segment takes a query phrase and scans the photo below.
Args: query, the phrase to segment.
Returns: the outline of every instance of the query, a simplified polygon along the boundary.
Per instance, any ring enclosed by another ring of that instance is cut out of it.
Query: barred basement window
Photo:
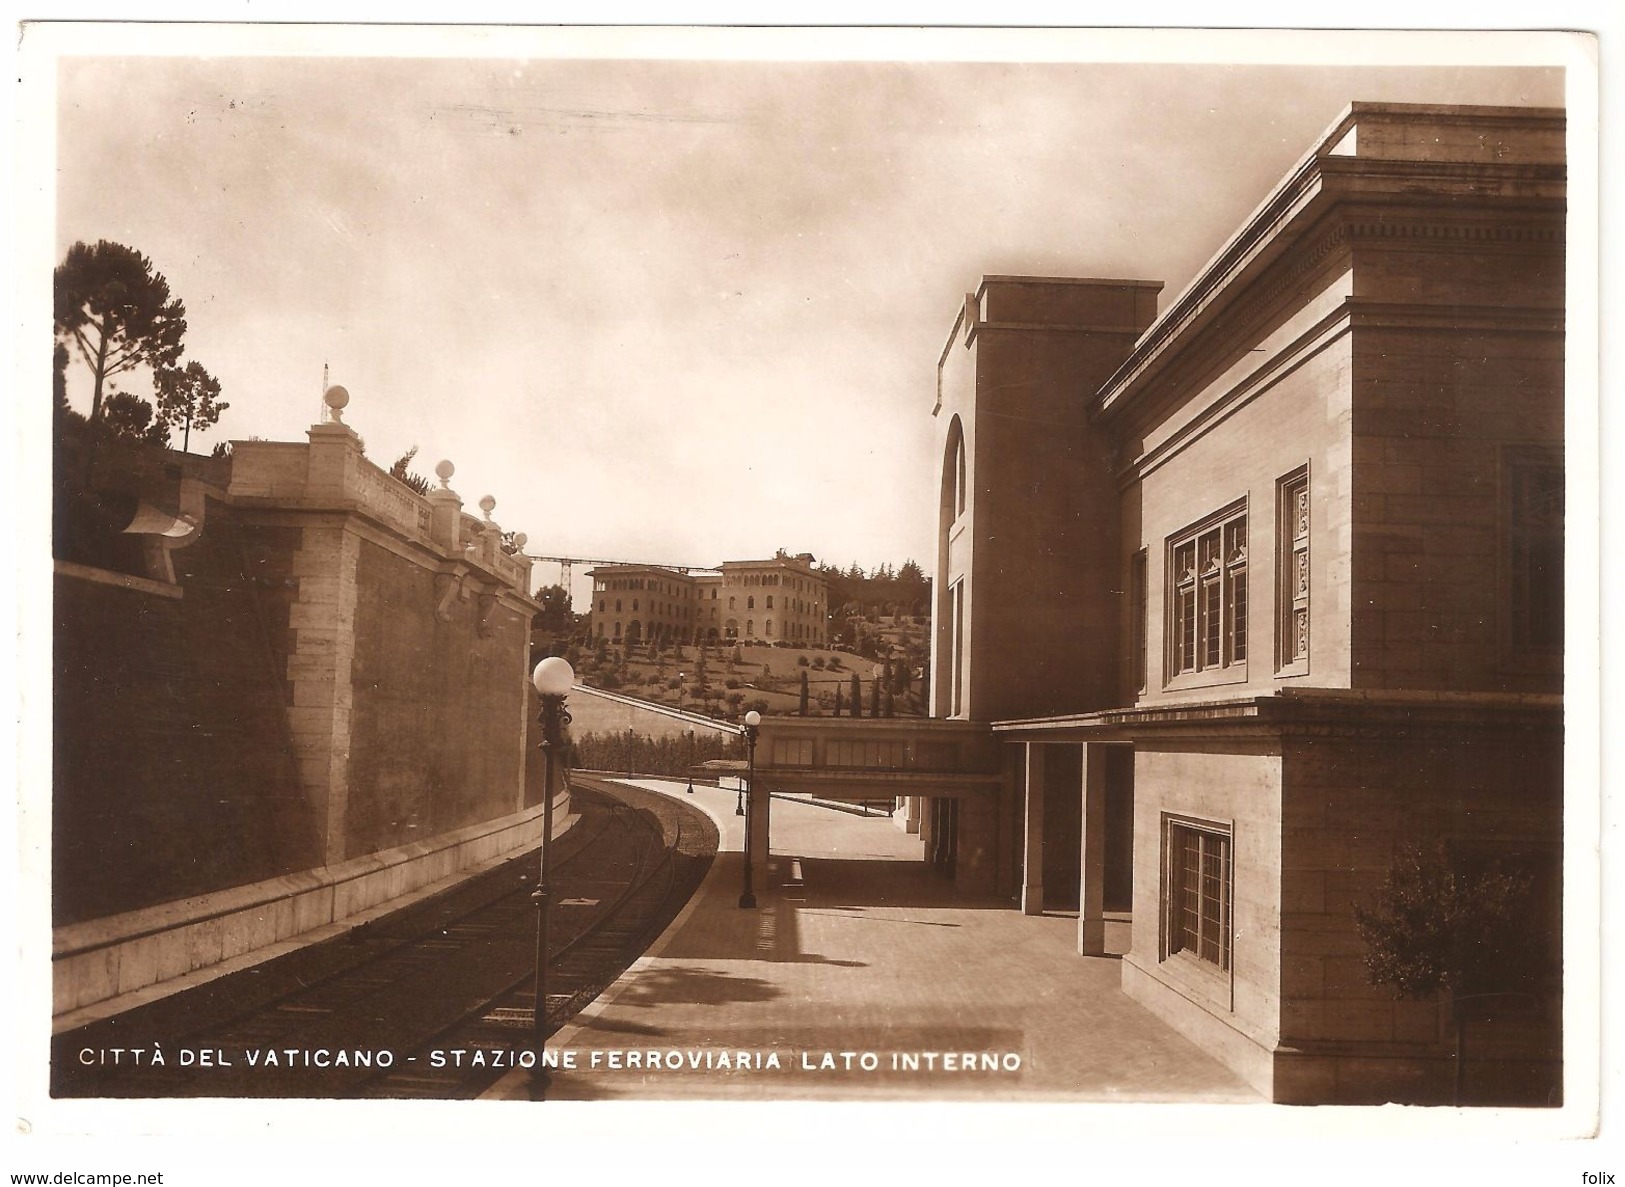
[[[1170,676],[1176,676],[1243,667],[1247,657],[1247,529],[1245,502],[1224,511],[1169,542],[1170,610]]]
[[[1309,652],[1310,620],[1310,500],[1307,467],[1281,479],[1278,484],[1279,532],[1278,548],[1280,584],[1278,598],[1279,668],[1306,668]]]
[[[1166,952],[1169,957],[1182,952],[1223,972],[1230,970],[1232,951],[1231,860],[1231,833],[1189,822],[1169,820],[1166,826],[1165,882],[1164,891]]]

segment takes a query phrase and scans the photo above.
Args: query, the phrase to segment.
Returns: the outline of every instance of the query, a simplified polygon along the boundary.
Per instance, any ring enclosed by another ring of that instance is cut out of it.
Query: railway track
[[[533,851],[436,899],[266,968],[245,972],[140,1011],[59,1036],[53,1042],[53,1095],[120,1097],[413,1097],[453,1099],[476,1095],[529,1051],[532,1033],[536,920]],[[716,828],[688,805],[639,789],[579,778],[574,789],[582,819],[556,843],[547,1019],[550,1032],[586,1005],[642,952],[698,886],[716,850]]]

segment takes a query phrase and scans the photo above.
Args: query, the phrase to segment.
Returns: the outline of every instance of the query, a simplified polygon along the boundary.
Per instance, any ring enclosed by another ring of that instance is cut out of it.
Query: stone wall
[[[1561,1082],[1559,994],[1562,746],[1552,713],[1544,727],[1529,717],[1492,732],[1477,725],[1376,739],[1299,737],[1286,739],[1283,759],[1289,791],[1283,805],[1281,892],[1281,1033],[1275,1071],[1277,1100],[1364,1103],[1395,1099],[1449,1102],[1454,1069],[1449,1011],[1442,999],[1400,1000],[1390,986],[1371,985],[1365,963],[1366,950],[1354,926],[1353,907],[1374,901],[1401,846],[1420,840],[1428,850],[1441,842],[1448,854],[1476,853],[1537,868],[1540,882],[1519,929],[1524,945],[1550,966],[1528,989],[1540,1000],[1484,999],[1484,1018],[1469,1028],[1468,1094],[1527,1104],[1549,1104]]]
[[[300,788],[288,726],[284,674],[289,558],[285,533],[245,525],[223,501],[210,499],[208,541],[175,553],[178,584],[173,585],[72,565],[59,566],[55,584],[53,670],[54,729],[52,922],[66,924],[271,877],[321,863],[320,821]]]
[[[572,718],[571,733],[578,736],[588,734],[619,734],[631,731],[645,737],[656,738],[681,736],[691,729],[699,735],[709,734],[731,736],[739,734],[739,726],[666,706],[656,705],[618,694],[579,685],[570,696],[568,705]]]
[[[527,760],[537,700],[529,684],[529,563],[506,550],[488,498],[483,520],[464,514],[444,463],[441,488],[425,499],[366,460],[358,437],[336,415],[329,421],[310,429],[310,443],[236,442],[227,489],[182,482],[180,516],[138,516],[126,530],[142,538],[145,578],[59,560],[55,610],[53,904],[58,1003],[74,1009],[227,959],[246,960],[269,917],[292,926],[308,916],[327,926],[536,841],[540,777]],[[280,911],[284,896],[327,894],[315,912]],[[267,942],[289,939],[281,922]]]

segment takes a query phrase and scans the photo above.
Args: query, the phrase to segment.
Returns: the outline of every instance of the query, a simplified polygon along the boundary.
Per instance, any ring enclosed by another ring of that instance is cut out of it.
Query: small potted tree
[[[1494,864],[1472,873],[1458,869],[1442,843],[1428,854],[1411,844],[1400,849],[1378,894],[1369,903],[1355,905],[1355,927],[1366,949],[1365,963],[1371,984],[1392,987],[1396,997],[1423,1001],[1443,992],[1450,1003],[1455,1050],[1452,1104],[1461,1104],[1469,1000],[1476,996],[1474,987],[1515,979],[1527,960],[1528,946],[1519,943],[1521,926],[1528,916],[1532,879],[1526,874],[1509,872]]]

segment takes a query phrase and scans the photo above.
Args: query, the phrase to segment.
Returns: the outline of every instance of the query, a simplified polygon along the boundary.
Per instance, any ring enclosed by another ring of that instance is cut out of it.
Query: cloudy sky
[[[1562,105],[1561,69],[1467,66],[1486,46],[1461,36],[1270,41],[1257,34],[1129,43],[1061,32],[1014,42],[958,37],[894,39],[785,31],[581,42],[545,32],[355,40],[188,40],[150,29],[128,54],[110,40],[49,61],[55,91],[55,259],[77,240],[115,239],[147,254],[188,307],[187,352],[219,377],[231,410],[193,449],[227,438],[298,439],[318,415],[324,365],[352,394],[347,416],[381,466],[416,444],[420,474],[449,457],[466,504],[493,494],[502,526],[527,532],[533,553],[702,565],[790,549],[842,564],[933,560],[933,370],[963,294],[990,272],[1162,279],[1165,306],[1351,99]],[[1488,48],[1516,60],[1532,39],[1509,33]],[[89,404],[83,375],[72,377],[75,404]],[[1224,64],[1178,61],[1217,52]]]

